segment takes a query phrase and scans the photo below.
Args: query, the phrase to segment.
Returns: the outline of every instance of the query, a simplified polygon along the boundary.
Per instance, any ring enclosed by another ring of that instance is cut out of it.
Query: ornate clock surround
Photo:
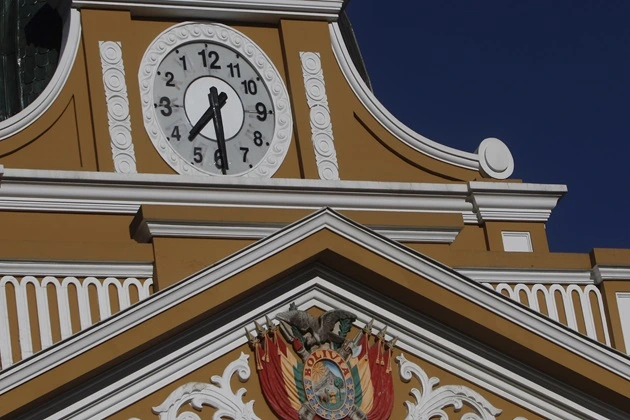
[[[178,45],[198,41],[203,41],[224,45],[241,54],[260,74],[268,88],[275,111],[275,126],[271,144],[267,153],[251,170],[239,174],[222,176],[237,177],[250,177],[269,178],[277,171],[285,157],[291,142],[293,125],[289,97],[283,80],[269,57],[252,40],[242,33],[223,24],[208,23],[185,22],[170,27],[157,36],[146,50],[141,62],[138,75],[145,129],[154,146],[165,162],[179,174],[188,175],[209,175],[190,164],[171,148],[158,122],[156,111],[153,105],[153,88],[158,67],[167,54]]]

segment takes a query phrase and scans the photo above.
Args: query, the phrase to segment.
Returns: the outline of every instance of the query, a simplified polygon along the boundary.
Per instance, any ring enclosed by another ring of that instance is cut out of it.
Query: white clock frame
[[[141,62],[138,76],[142,104],[144,125],[148,135],[159,154],[178,174],[212,176],[191,165],[169,146],[167,139],[158,122],[156,111],[153,105],[153,88],[158,67],[167,54],[179,45],[191,42],[204,41],[223,45],[240,53],[258,71],[270,94],[274,109],[275,123],[274,132],[269,149],[263,158],[248,171],[238,174],[217,175],[215,176],[269,178],[277,171],[285,157],[291,142],[293,125],[289,97],[282,78],[268,56],[252,40],[242,33],[225,25],[214,23],[205,23],[185,22],[173,26],[164,31],[156,37],[146,50]]]

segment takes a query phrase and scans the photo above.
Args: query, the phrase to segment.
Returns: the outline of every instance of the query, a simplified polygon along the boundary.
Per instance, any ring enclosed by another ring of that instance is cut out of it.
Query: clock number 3
[[[170,116],[172,113],[172,109],[170,99],[167,97],[161,97],[160,99],[159,106],[164,108],[160,110],[160,111],[162,115],[166,116]]]

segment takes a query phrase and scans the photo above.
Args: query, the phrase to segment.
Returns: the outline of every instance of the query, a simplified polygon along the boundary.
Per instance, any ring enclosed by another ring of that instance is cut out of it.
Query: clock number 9
[[[265,105],[261,102],[260,102],[256,104],[256,110],[257,114],[258,114],[256,118],[260,121],[265,121],[267,118],[267,109]]]

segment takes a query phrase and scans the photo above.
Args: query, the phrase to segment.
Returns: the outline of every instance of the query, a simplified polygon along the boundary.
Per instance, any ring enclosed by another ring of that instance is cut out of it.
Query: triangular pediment
[[[187,278],[120,313],[0,373],[0,387],[6,391],[0,398],[1,414],[33,412],[47,406],[48,413],[58,412],[85,418],[93,407],[99,414],[119,409],[142,393],[135,389],[147,389],[145,380],[160,387],[159,371],[182,371],[175,362],[190,366],[209,361],[247,342],[242,327],[252,328],[252,322],[286,309],[294,301],[304,309],[315,307],[321,309],[342,308],[357,312],[359,328],[374,317],[376,327],[388,326],[389,335],[399,337],[398,348],[420,355],[428,348],[437,348],[444,355],[459,353],[469,368],[482,361],[504,381],[521,374],[534,396],[546,380],[528,377],[527,372],[552,370],[558,379],[548,383],[552,389],[562,389],[561,382],[572,383],[578,390],[562,391],[561,401],[571,395],[573,409],[602,412],[611,409],[606,404],[627,405],[628,390],[621,386],[630,375],[629,359],[514,302],[443,265],[346,218],[329,209],[324,209]],[[587,391],[603,401],[589,408],[582,407],[581,392]],[[200,352],[212,350],[215,356],[200,356]],[[515,387],[505,394],[519,393]],[[112,404],[110,409],[99,404]]]

